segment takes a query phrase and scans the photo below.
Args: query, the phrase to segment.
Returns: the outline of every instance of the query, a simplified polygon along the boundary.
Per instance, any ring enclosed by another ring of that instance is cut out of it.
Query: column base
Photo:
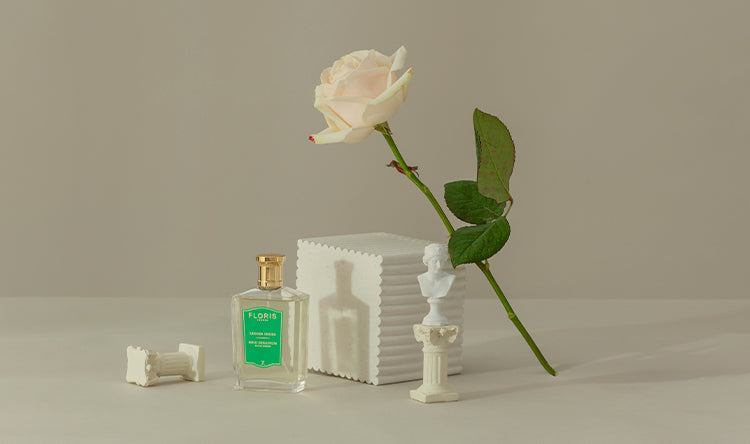
[[[431,390],[421,387],[415,390],[410,390],[410,397],[414,400],[424,403],[447,402],[459,400],[459,394],[449,390]]]

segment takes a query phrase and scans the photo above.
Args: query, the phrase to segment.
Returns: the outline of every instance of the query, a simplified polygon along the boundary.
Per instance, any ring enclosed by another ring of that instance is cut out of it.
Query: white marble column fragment
[[[447,357],[449,345],[455,341],[460,331],[460,327],[456,325],[433,326],[421,324],[416,324],[413,328],[416,340],[423,343],[423,383],[418,389],[409,391],[411,398],[424,403],[455,401],[459,399],[459,394],[451,390],[447,383]]]
[[[181,343],[178,347],[178,352],[160,353],[141,347],[128,346],[127,351],[128,365],[126,375],[127,382],[146,387],[154,384],[162,376],[181,376],[184,380],[193,381],[202,381],[204,377],[204,350],[202,346]]]

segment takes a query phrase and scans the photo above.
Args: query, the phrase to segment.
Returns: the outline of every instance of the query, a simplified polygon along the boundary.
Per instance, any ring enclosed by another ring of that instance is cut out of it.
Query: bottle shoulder
[[[285,287],[281,287],[272,290],[255,288],[246,291],[232,296],[232,300],[277,300],[294,301],[309,300],[309,295],[308,294],[292,288]]]

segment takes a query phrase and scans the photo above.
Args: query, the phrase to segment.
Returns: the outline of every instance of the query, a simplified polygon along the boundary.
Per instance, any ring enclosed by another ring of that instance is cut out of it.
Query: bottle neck
[[[277,286],[270,286],[262,285],[258,285],[258,287],[260,290],[271,291],[277,290],[281,288],[283,287],[281,285]]]

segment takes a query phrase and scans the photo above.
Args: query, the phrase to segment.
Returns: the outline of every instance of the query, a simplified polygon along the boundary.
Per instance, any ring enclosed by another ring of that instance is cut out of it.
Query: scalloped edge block
[[[366,233],[349,235],[310,238],[298,240],[297,277],[296,287],[310,295],[310,306],[308,352],[308,366],[312,370],[376,385],[421,379],[423,358],[420,344],[414,339],[413,324],[420,324],[430,308],[419,288],[417,276],[428,269],[422,262],[424,247],[433,242],[386,233]],[[465,295],[465,269],[460,265],[455,271],[456,279],[447,298],[447,314],[451,324],[463,326],[463,302]],[[462,339],[460,335],[448,352],[448,374],[456,374],[462,371]]]

